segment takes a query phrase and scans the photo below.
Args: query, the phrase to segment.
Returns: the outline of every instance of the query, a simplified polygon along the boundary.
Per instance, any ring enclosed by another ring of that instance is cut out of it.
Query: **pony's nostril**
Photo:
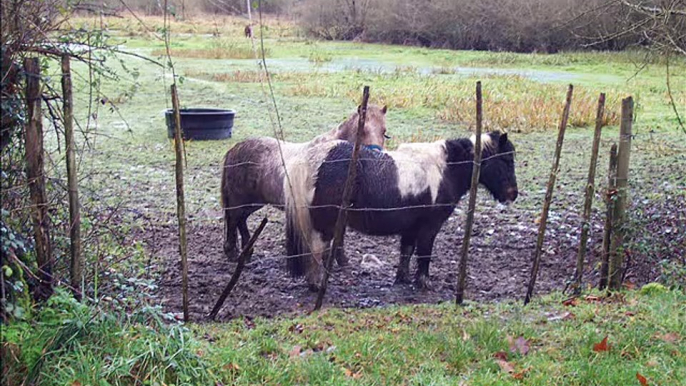
[[[511,187],[507,189],[507,195],[510,200],[514,201],[518,196],[518,190],[515,188]]]

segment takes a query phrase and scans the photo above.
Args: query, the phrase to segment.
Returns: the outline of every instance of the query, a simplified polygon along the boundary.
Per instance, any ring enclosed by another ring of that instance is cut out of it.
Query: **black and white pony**
[[[417,285],[422,288],[429,288],[429,267],[434,241],[443,224],[448,218],[463,195],[467,193],[470,187],[474,155],[474,137],[425,143],[403,144],[396,151],[382,152],[361,149],[348,218],[348,226],[368,235],[401,235],[401,256],[396,275],[396,283],[409,283],[409,259],[415,252],[418,264],[416,279]],[[300,160],[286,165],[292,187],[284,186],[287,221],[287,242],[289,271],[294,276],[306,275],[310,289],[315,290],[319,287],[323,270],[322,257],[333,237],[334,226],[341,201],[354,144],[340,141],[331,141],[309,149]],[[514,163],[514,147],[505,134],[495,131],[482,136],[482,165],[479,182],[486,186],[495,199],[503,203],[511,203],[518,195]]]

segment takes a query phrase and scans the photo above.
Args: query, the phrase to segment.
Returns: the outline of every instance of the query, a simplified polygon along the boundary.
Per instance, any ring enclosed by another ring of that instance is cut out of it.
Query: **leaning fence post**
[[[70,57],[64,54],[61,59],[62,76],[63,120],[65,136],[69,207],[70,221],[70,227],[71,281],[71,286],[75,297],[80,300],[82,296],[83,284],[83,268],[84,264],[81,252],[80,223],[80,207],[78,191],[78,183],[75,151],[76,143],[75,145],[73,122],[73,101],[72,84],[70,66]]]
[[[45,182],[44,167],[44,154],[41,105],[40,68],[38,57],[24,59],[24,68],[27,76],[26,85],[27,120],[25,131],[25,146],[27,169],[27,177],[30,194],[36,256],[36,260],[38,267],[38,277],[40,282],[35,293],[35,298],[39,300],[47,299],[52,293],[52,255],[49,232],[50,223]]]
[[[187,244],[186,225],[183,168],[184,155],[183,146],[183,140],[179,102],[176,84],[172,84],[171,89],[172,101],[175,123],[175,155],[176,161],[175,165],[176,179],[177,205],[177,214],[179,230],[179,249],[181,257],[182,275],[182,295],[183,313],[184,321],[188,322],[189,318],[188,301],[188,276],[187,253]]]
[[[467,264],[467,260],[474,218],[475,205],[481,165],[482,152],[481,145],[482,121],[483,123],[482,96],[481,81],[476,82],[476,127],[474,149],[474,160],[472,174],[467,216],[461,249],[457,288],[456,289],[456,304],[461,305],[463,302],[466,279]]]
[[[626,206],[628,198],[628,177],[630,156],[633,115],[633,101],[632,97],[628,97],[622,100],[622,114],[620,128],[620,138],[617,159],[616,183],[617,197],[613,210],[613,227],[610,251],[611,255],[609,269],[609,289],[620,289],[622,284],[624,255],[623,254],[623,248],[626,220]]]
[[[355,136],[355,143],[348,171],[345,188],[344,187],[342,200],[334,230],[334,238],[328,255],[324,263],[324,273],[323,277],[314,308],[315,311],[321,308],[328,284],[329,275],[336,253],[341,245],[347,222],[347,212],[357,171],[357,164],[361,142],[361,136],[358,134],[364,129],[369,97],[369,86],[364,86],[363,93],[362,103],[358,111],[359,115],[358,127]]]
[[[576,265],[576,269],[573,287],[573,293],[578,295],[581,291],[583,272],[583,264],[586,253],[586,249],[590,225],[590,220],[592,208],[593,198],[595,191],[595,177],[601,134],[603,123],[605,103],[605,94],[601,93],[599,97],[597,111],[595,130],[593,140],[587,183],[585,193],[585,197],[584,208],[582,217],[580,241]]]
[[[535,283],[539,269],[545,232],[547,224],[547,219],[557,175],[559,171],[559,162],[566,128],[570,111],[573,92],[573,85],[570,84],[567,93],[565,106],[562,115],[559,127],[558,135],[553,163],[550,174],[541,215],[540,220],[537,240],[533,265],[524,303],[525,305],[529,303],[533,294]]]
[[[610,155],[608,177],[608,186],[605,199],[606,201],[606,215],[604,227],[602,249],[602,259],[600,272],[599,289],[607,288],[608,280],[610,249],[611,237],[612,233],[614,205],[616,197],[616,189],[615,182],[616,178],[617,156],[617,145],[613,144],[611,148]]]
[[[217,301],[213,309],[209,315],[210,320],[214,320],[225,301],[237,283],[240,276],[244,268],[247,255],[251,253],[252,248],[268,222],[267,217],[264,217],[262,221],[247,243],[243,248],[242,252],[239,254],[236,268],[230,280]]]

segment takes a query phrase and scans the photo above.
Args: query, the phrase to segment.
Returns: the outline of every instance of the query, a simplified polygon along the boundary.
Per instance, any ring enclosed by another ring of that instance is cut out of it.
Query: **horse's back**
[[[350,226],[365,233],[379,235],[396,234],[414,225],[427,212],[426,206],[432,204],[432,196],[429,188],[420,191],[416,189],[410,194],[403,194],[397,158],[390,153],[361,149],[356,178],[351,199],[351,210],[348,216]],[[349,143],[341,143],[330,150],[318,169],[312,206],[313,224],[318,230],[327,230],[335,219],[342,200],[352,153],[353,145]]]
[[[233,148],[228,151],[224,163],[224,182],[222,189],[228,192],[230,198],[242,205],[250,203],[283,205],[283,178],[284,174],[283,161],[287,161],[299,152],[304,144],[282,142],[270,137],[261,137],[248,139],[236,144]]]

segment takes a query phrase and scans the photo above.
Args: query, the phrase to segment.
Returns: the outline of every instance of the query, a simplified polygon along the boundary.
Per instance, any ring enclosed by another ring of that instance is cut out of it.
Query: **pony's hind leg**
[[[429,274],[429,267],[432,256],[433,245],[438,232],[426,233],[418,237],[417,244],[417,263],[416,284],[418,288],[422,289],[431,290],[431,286]]]
[[[241,236],[241,248],[245,248],[250,238],[250,234],[249,230],[247,226],[247,215],[238,220],[238,230]],[[252,247],[248,252],[246,256],[246,261],[249,261],[253,253]]]
[[[237,244],[237,217],[235,213],[230,209],[224,209],[224,242],[223,246],[224,254],[229,261],[232,261],[236,259],[238,255]]]
[[[396,284],[407,284],[411,283],[410,274],[410,261],[415,248],[416,238],[414,235],[406,235],[401,236],[401,243],[400,252],[401,254],[397,270],[395,281]]]

